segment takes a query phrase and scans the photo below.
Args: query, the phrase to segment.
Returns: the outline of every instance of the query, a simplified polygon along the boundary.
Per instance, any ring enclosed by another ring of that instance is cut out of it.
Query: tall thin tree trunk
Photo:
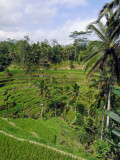
[[[111,100],[110,102],[111,95],[111,91],[109,86],[108,98],[107,111],[111,110],[110,109],[110,104]],[[107,114],[107,122],[106,126],[107,124],[107,130],[109,126],[109,116]]]
[[[104,118],[105,120],[104,113],[106,105],[106,103],[104,103],[104,105],[102,113],[102,122],[101,135],[101,140],[103,140],[103,136],[104,124]]]
[[[41,119],[42,121],[43,113],[43,99],[42,97],[42,101],[41,112]]]

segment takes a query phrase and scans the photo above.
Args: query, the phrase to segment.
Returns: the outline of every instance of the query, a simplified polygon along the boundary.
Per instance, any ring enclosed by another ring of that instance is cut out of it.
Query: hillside
[[[63,1],[54,0],[50,1],[46,0],[37,1],[37,3],[30,1],[22,1],[19,3],[2,3],[2,9],[4,12],[2,22],[0,46],[0,160],[60,160],[71,160],[75,159],[84,160],[120,160],[120,0],[113,0],[105,3],[104,0],[98,1],[97,3],[87,2],[89,0]],[[14,14],[17,10],[20,14]],[[92,22],[93,17],[97,19]],[[20,21],[23,14],[25,16]],[[29,36],[33,34],[34,36],[30,38]]]
[[[34,158],[42,153],[42,151],[45,152],[41,157],[44,159],[44,155],[48,154],[48,159],[57,159],[54,157],[58,156],[61,159],[73,158],[67,154],[69,153],[75,156],[81,157],[86,159],[91,160],[92,155],[85,151],[85,147],[79,142],[79,138],[78,133],[79,129],[75,129],[75,127],[73,124],[75,121],[74,99],[69,98],[72,96],[74,97],[73,84],[80,86],[80,94],[82,94],[84,90],[89,91],[89,89],[86,83],[86,76],[83,71],[82,66],[78,69],[65,69],[65,64],[56,65],[57,69],[37,70],[31,73],[30,75],[25,73],[25,70],[18,66],[11,65],[8,69],[3,72],[0,72],[0,117],[1,144],[2,142],[1,150],[1,154],[4,147],[7,149],[4,155],[5,159],[10,159],[6,156],[9,149],[10,154],[9,156],[13,157],[18,156],[21,160],[22,156],[19,152],[19,148],[22,144],[26,149],[24,159],[26,159],[28,154],[30,156],[33,149],[35,153],[33,155]],[[50,90],[47,90],[48,95],[44,98],[44,109],[42,113],[41,102],[42,104],[42,95],[37,93],[39,87],[35,85],[43,80]],[[36,143],[40,143],[40,146],[33,146],[27,142],[32,141]],[[55,148],[58,152],[54,154],[52,151],[49,151],[49,147]],[[14,146],[19,145],[15,155],[13,150],[15,150]],[[65,152],[67,156],[60,155],[61,150]],[[79,105],[82,107],[80,112],[82,112],[83,105],[79,100]],[[54,106],[54,100],[57,105],[56,112]],[[22,139],[25,141],[23,142],[17,142]],[[69,103],[69,107],[65,106]],[[46,149],[41,145],[45,145]],[[8,148],[5,147],[8,143]],[[38,150],[41,150],[38,155]],[[41,119],[41,112],[42,114],[42,120]],[[14,137],[14,140],[10,139]]]
[[[0,156],[2,156],[3,160],[7,160],[17,158],[26,160],[27,158],[32,159],[44,159],[48,160],[57,159],[62,159],[66,160],[79,159],[83,160],[83,158],[79,158],[80,157],[84,157],[84,158],[89,160],[91,159],[89,154],[85,151],[81,149],[80,150],[81,146],[79,146],[77,141],[78,141],[75,137],[74,129],[70,127],[65,123],[58,119],[58,118],[45,121],[30,119],[10,119],[0,118],[0,148]],[[5,152],[3,152],[3,151],[6,147]],[[77,154],[78,158],[76,157]],[[68,154],[71,153],[70,155]]]
[[[40,105],[42,102],[41,96],[40,96],[36,93],[37,89],[36,85],[37,81],[45,80],[50,81],[47,83],[51,83],[51,79],[54,77],[58,82],[58,87],[63,87],[63,88],[67,85],[73,85],[71,84],[76,83],[81,86],[80,87],[80,91],[81,93],[88,88],[86,84],[85,75],[83,71],[83,69],[75,70],[77,69],[69,70],[62,69],[52,70],[47,70],[37,71],[33,72],[30,76],[25,74],[24,70],[17,68],[11,68],[10,67],[9,72],[1,72],[0,75],[0,115],[4,117],[10,116],[15,117],[30,117],[37,118],[40,116],[40,112],[41,108]],[[49,105],[49,110],[51,110],[52,104],[51,105],[52,101],[45,100],[47,104],[45,105]],[[46,113],[44,113],[46,117],[50,116]],[[53,114],[53,110],[52,113],[50,114]],[[49,114],[51,111],[49,112],[48,110]],[[30,83],[29,81],[30,78]]]

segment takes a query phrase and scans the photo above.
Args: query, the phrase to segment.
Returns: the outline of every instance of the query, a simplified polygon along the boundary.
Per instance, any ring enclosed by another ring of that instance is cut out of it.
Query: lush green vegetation
[[[8,136],[2,135],[0,133],[0,145],[1,143],[0,150],[0,159],[5,160],[10,160],[8,159],[13,160],[15,159],[34,160],[32,159],[37,160],[52,160],[56,159],[61,160],[72,160],[76,158],[71,158],[70,156],[64,155],[61,154],[55,151],[50,150],[50,149],[33,144],[31,144],[27,142],[22,142],[12,138],[6,137]]]
[[[64,151],[67,153],[71,153],[74,155],[85,158],[89,160],[92,159],[94,160],[94,158],[91,154],[86,151],[85,151],[84,147],[80,146],[77,139],[73,128],[72,128],[64,122],[59,119],[60,118],[55,118],[47,120],[46,121],[38,119],[39,120],[29,119],[24,119],[20,118],[22,119],[8,119],[10,120],[4,119],[0,119],[1,127],[0,125],[0,130],[4,131],[5,132],[18,138],[21,138],[26,140],[27,141],[33,141],[44,144],[47,146],[53,147],[60,150]],[[14,155],[14,148],[10,148]],[[7,138],[10,139],[11,142],[14,146],[14,144],[11,139],[12,138]],[[3,136],[2,133],[0,133],[1,138]],[[14,140],[17,141],[19,140]]]
[[[88,159],[111,159],[120,160],[120,141],[119,136],[120,122],[119,118],[120,110],[119,106],[120,102],[119,90],[120,80],[120,8],[120,0],[114,0],[105,5],[101,10],[98,19],[89,25],[86,32],[74,32],[69,36],[74,38],[73,44],[64,46],[59,44],[56,40],[53,40],[52,44],[45,40],[46,41],[35,43],[30,43],[29,37],[25,36],[23,40],[13,40],[9,39],[6,41],[0,42],[0,120],[0,130],[17,137],[25,139],[25,142],[20,142],[14,139],[14,140],[0,133],[1,139],[0,157],[3,152],[3,159],[31,159],[29,158],[38,159],[37,156],[43,159],[48,155],[48,159],[58,159],[58,154],[61,159],[71,159],[63,156],[56,153],[50,152],[48,148],[44,148],[30,144],[26,141],[34,140],[35,141],[79,156]],[[93,32],[100,38],[96,41],[89,41],[85,38]],[[25,150],[25,154],[22,154],[22,149],[20,153],[20,148],[23,144]],[[102,22],[103,16],[106,20],[103,24]],[[83,38],[81,39],[81,34]]]

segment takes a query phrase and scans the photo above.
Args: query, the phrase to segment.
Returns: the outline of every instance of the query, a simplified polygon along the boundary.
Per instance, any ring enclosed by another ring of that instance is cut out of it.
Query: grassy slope
[[[33,140],[56,148],[78,156],[81,157],[88,159],[88,160],[93,159],[91,155],[86,152],[86,151],[76,144],[78,144],[76,138],[75,140],[75,136],[74,129],[70,127],[65,123],[59,119],[58,118],[54,119],[55,118],[44,121],[40,120],[28,119],[11,119],[8,121],[0,118],[0,130],[4,131],[17,137],[22,138],[28,140]],[[2,145],[0,147],[3,147],[3,143]],[[5,143],[4,145],[6,145]],[[0,149],[1,151],[1,148]]]
[[[55,146],[55,147],[72,153],[76,155],[76,154],[87,159],[91,159],[92,160],[91,156],[85,151],[83,150],[78,146],[76,146],[77,142],[74,138],[75,136],[72,128],[68,127],[69,126],[58,119],[52,119],[45,121],[29,119],[24,119],[20,118],[22,119],[11,119],[12,122],[16,124],[17,127],[14,126],[8,123],[7,121],[0,119],[0,129],[6,132],[14,135],[18,137],[24,138],[30,140],[34,140],[38,142],[44,143],[48,145]],[[40,113],[40,109],[39,105],[41,100],[35,93],[36,89],[33,84],[38,79],[37,75],[42,73],[37,72],[36,71],[32,77],[31,75],[31,87],[29,88],[28,80],[28,76],[26,75],[25,75],[24,71],[16,68],[12,68],[10,71],[13,75],[12,77],[8,77],[4,72],[0,73],[0,116],[6,117],[9,116],[14,113],[18,115],[23,113],[25,107],[26,111],[27,113],[28,111],[28,115],[30,118],[32,114],[35,114],[36,118],[38,113]],[[61,79],[63,79],[64,75],[68,77],[68,82],[66,83],[70,83],[77,82],[80,86],[80,91],[82,92],[86,89],[88,89],[85,79],[86,79],[84,74],[83,73],[83,69],[73,70],[62,69],[58,69],[56,70],[43,70],[44,76],[45,77],[39,77],[39,79],[54,77]]]
[[[75,160],[75,159],[70,157],[70,156],[63,155],[55,151],[53,151],[47,148],[35,145],[36,144],[31,144],[27,142],[22,142],[12,138],[6,136],[2,134],[0,134],[0,159],[3,160],[19,160],[17,159],[22,160]]]

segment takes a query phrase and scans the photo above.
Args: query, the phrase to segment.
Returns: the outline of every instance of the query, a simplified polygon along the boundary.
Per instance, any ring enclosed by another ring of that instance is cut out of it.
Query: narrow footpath
[[[57,152],[64,155],[67,155],[75,159],[82,160],[86,160],[84,159],[69,153],[63,151],[50,146],[40,143],[33,141],[29,141],[25,139],[20,138],[5,132],[1,130],[0,129],[0,133],[15,139],[20,141],[24,141],[28,142],[32,144],[38,145],[49,149]]]

